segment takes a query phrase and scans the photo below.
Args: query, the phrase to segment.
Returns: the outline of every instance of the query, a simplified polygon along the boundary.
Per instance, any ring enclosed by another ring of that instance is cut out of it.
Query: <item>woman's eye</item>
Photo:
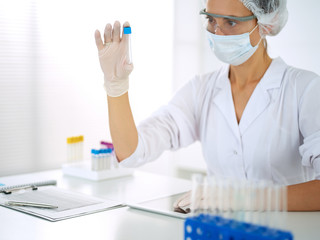
[[[209,21],[207,22],[213,23],[211,22],[215,22],[213,18],[209,16],[206,16],[206,19]]]
[[[236,26],[237,23],[236,22],[232,20],[228,20],[228,25],[232,27]]]

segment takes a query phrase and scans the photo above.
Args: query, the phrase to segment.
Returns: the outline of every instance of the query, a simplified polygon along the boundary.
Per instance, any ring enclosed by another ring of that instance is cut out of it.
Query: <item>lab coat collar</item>
[[[220,76],[217,80],[216,87],[216,92],[214,96],[213,101],[218,107],[226,119],[230,128],[236,137],[240,140],[241,137],[248,128],[261,113],[266,109],[270,102],[270,96],[267,90],[278,88],[280,88],[281,84],[287,65],[281,58],[275,58],[272,62],[265,74],[256,87],[249,100],[245,108],[243,113],[239,125],[237,122],[234,106],[229,78],[229,66],[226,66],[221,69]]]
[[[283,77],[288,66],[282,59],[282,58],[279,57],[274,59],[261,80],[260,80],[259,84],[263,89],[267,90],[277,88],[279,88],[281,85]]]
[[[278,88],[281,86],[283,75],[285,71],[288,66],[282,59],[282,58],[278,57],[278,58],[273,59],[272,62],[261,80],[260,79],[259,85],[262,85],[263,88],[267,90],[267,89]],[[229,74],[229,70],[230,66],[229,65],[225,65],[220,71],[220,76],[216,85],[217,90],[218,89],[223,89],[228,87],[228,84],[230,87]]]

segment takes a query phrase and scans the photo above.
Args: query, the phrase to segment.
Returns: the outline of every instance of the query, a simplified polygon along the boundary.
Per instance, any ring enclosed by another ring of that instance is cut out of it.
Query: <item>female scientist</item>
[[[128,100],[129,75],[133,69],[133,65],[128,63],[127,57],[128,43],[128,36],[125,34],[120,37],[120,22],[115,22],[113,27],[107,23],[104,33],[104,42],[98,30],[95,34],[96,44],[98,48],[100,62],[104,75],[104,85],[107,92],[110,130],[117,157],[123,166],[134,167],[156,159],[165,150],[175,150],[189,145],[196,141],[201,142],[207,169],[209,175],[229,177],[240,179],[258,180],[262,179],[276,183],[288,185],[288,211],[309,211],[320,210],[320,77],[314,73],[289,66],[280,58],[272,59],[268,55],[266,37],[277,35],[287,22],[286,0],[208,0],[206,8],[199,13],[206,17],[208,39],[213,52],[219,59],[227,64],[218,70],[204,75],[195,77],[179,90],[167,106],[162,108],[143,122],[136,128]],[[124,27],[130,25],[125,22]]]

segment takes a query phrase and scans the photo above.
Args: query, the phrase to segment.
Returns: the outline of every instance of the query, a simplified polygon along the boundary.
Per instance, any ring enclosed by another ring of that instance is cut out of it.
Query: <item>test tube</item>
[[[260,225],[265,226],[267,223],[266,215],[267,205],[267,182],[263,180],[262,180],[258,182],[257,199],[258,221],[257,224]]]
[[[83,155],[83,148],[84,136],[82,135],[80,136],[79,137],[80,142],[79,146],[80,144],[79,149],[79,159],[80,161],[84,160]]]
[[[71,147],[71,160],[72,162],[75,161],[76,157],[75,145],[76,141],[75,137],[70,138],[72,139],[72,144],[70,145]]]
[[[244,209],[243,211],[243,201],[244,196],[242,193],[242,186],[243,181],[239,180],[241,181],[234,181],[232,185],[232,199],[231,201],[233,209],[233,219],[237,221],[241,221],[245,220],[243,218]]]
[[[207,214],[217,216],[219,213],[217,203],[217,184],[216,180],[214,176],[208,176],[207,179],[207,184],[205,193],[206,201]]]
[[[266,189],[266,216],[265,214],[266,226],[269,227],[267,228],[272,227],[272,222],[271,217],[272,219],[273,202],[272,204],[273,198],[273,190],[272,183],[268,183]]]
[[[110,158],[109,157],[110,161],[109,159],[110,163],[110,165],[109,169],[113,168],[114,169],[120,168],[119,167],[119,163],[115,155],[114,148],[113,144],[110,142],[101,141],[100,143],[102,148],[107,149],[108,149],[108,154]]]
[[[130,64],[132,63],[132,59],[131,46],[131,27],[124,27],[123,32],[123,33],[127,35],[128,39],[128,44],[127,59],[127,63]]]
[[[67,139],[67,162],[71,162],[72,160],[72,138],[70,137],[68,138]]]
[[[74,140],[73,148],[74,154],[74,161],[76,162],[78,160],[79,156],[79,149],[78,151],[79,147],[79,137],[76,137],[75,135]]]
[[[260,222],[260,187],[259,182],[251,182],[250,187],[250,196],[249,194],[250,202],[249,211],[250,213],[249,217],[250,222],[254,224],[254,230],[256,227]],[[251,230],[253,230],[252,228]]]
[[[104,170],[105,166],[104,167],[105,163],[105,156],[104,151],[105,150],[101,149],[97,151],[99,152],[98,155],[99,161],[99,165],[98,169],[99,171]]]
[[[202,211],[202,202],[201,202],[203,194],[203,176],[200,174],[193,174],[192,177],[192,182],[191,201],[191,214],[192,216],[196,216],[200,214]]]
[[[105,163],[105,156],[104,149],[100,149],[99,152],[98,157],[99,155],[99,169],[98,169],[99,171],[104,170],[105,166],[104,167]]]
[[[75,137],[71,137],[67,138],[67,148],[68,162],[74,162],[76,159],[76,151],[75,147],[76,141]]]
[[[111,169],[112,154],[112,149],[108,148],[110,149],[105,149],[106,155],[106,169],[109,169],[107,170]]]
[[[217,181],[217,208],[220,216],[223,217],[224,217],[223,212],[223,180],[220,178],[218,178]]]
[[[247,208],[246,220],[248,223],[252,223],[254,220],[254,213],[255,195],[255,186],[254,182],[252,182],[248,181],[247,183],[246,192],[247,190],[246,199],[246,210]]]
[[[73,143],[74,147],[74,161],[78,161],[79,157],[79,137],[77,136],[75,137],[74,138],[74,145]]]
[[[203,211],[201,212],[204,213],[206,215],[210,214],[209,209],[209,202],[210,190],[209,183],[207,177],[204,177],[203,182],[203,186],[202,207]]]
[[[225,178],[219,178],[218,181],[218,189],[217,194],[218,192],[218,208],[220,213],[219,215],[224,219],[229,216],[228,215],[227,211],[228,209],[228,204],[227,187],[226,189],[227,183]]]
[[[91,169],[94,171],[98,171],[98,166],[99,168],[98,163],[99,160],[98,155],[98,150],[94,149],[92,149],[91,152]]]
[[[287,207],[286,205],[287,200],[287,196],[286,187],[284,186],[285,187],[278,185],[274,185],[272,188],[272,215],[272,222],[270,222],[271,231],[275,229],[274,228],[280,229],[284,229],[285,227],[286,217],[285,219]]]
[[[230,199],[231,201],[231,190],[230,185],[231,187],[230,180],[231,179],[226,178],[222,180],[222,186],[221,184],[222,190],[222,207],[223,215],[225,219],[230,219],[232,215],[232,205]]]
[[[101,170],[108,170],[110,169],[111,161],[111,154],[112,150],[110,149],[100,149],[101,161]]]

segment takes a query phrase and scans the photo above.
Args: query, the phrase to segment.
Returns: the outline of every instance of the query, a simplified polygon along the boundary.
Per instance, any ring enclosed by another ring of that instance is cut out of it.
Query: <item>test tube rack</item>
[[[79,162],[67,164],[63,164],[62,166],[62,170],[65,175],[67,175],[80,178],[94,181],[98,181],[115,178],[130,176],[134,173],[134,169],[126,168],[122,168],[120,167],[115,169],[96,171],[92,170],[91,163],[91,161],[82,161],[84,162]]]
[[[134,169],[130,168],[123,168],[119,166],[113,151],[114,149],[112,142],[101,141],[100,143],[102,148],[98,150],[92,149],[91,153],[94,153],[92,158],[90,161],[88,160],[70,162],[62,165],[62,170],[65,175],[67,175],[95,181],[99,181],[107,179],[129,176],[133,174]],[[72,138],[69,138],[68,141],[72,144]],[[68,150],[73,149],[72,147]]]
[[[197,216],[190,217],[185,220],[184,228],[185,236],[184,240],[293,240],[293,236],[291,232],[289,232],[254,224],[228,219],[222,217],[205,214],[201,214]]]

